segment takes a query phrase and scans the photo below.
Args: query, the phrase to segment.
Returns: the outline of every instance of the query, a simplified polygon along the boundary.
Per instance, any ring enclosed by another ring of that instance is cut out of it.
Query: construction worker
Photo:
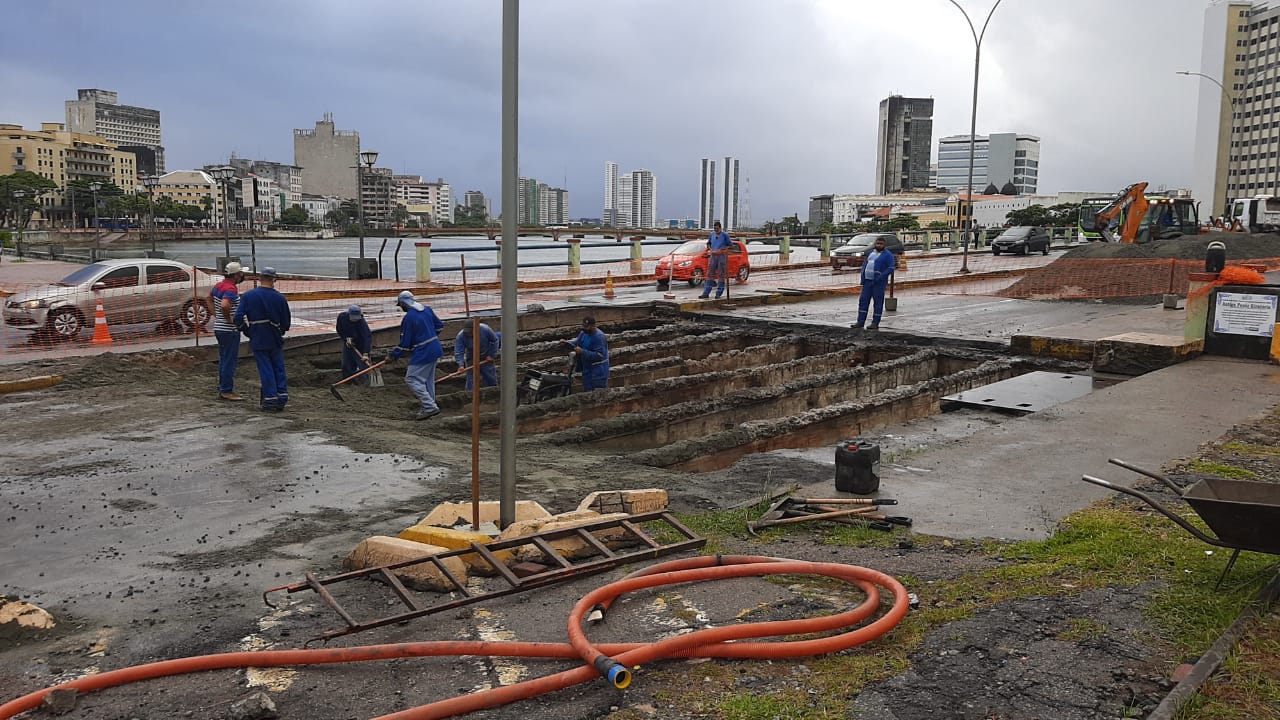
[[[587,316],[583,319],[580,334],[572,341],[561,341],[571,348],[574,355],[573,367],[581,374],[584,392],[607,387],[610,368],[609,350],[606,337],[602,331],[597,328],[595,317]]]
[[[287,299],[274,288],[278,275],[273,267],[264,267],[259,274],[260,286],[245,293],[234,315],[234,323],[249,339],[258,370],[261,388],[261,408],[265,411],[282,411],[289,400],[282,340],[290,327],[291,317]]]
[[[501,334],[494,331],[485,323],[479,323],[480,343],[480,362],[485,363],[480,366],[481,387],[497,386],[496,364],[501,342]],[[460,370],[473,364],[473,343],[470,323],[468,323],[456,334],[454,346],[454,357]],[[470,391],[473,387],[473,373],[469,371],[466,375],[466,388]]]
[[[867,318],[869,305],[874,301],[874,312],[869,330],[878,330],[883,311],[885,290],[896,265],[896,260],[892,252],[887,249],[884,237],[877,237],[872,251],[867,254],[862,265],[861,284],[857,321],[851,327],[858,329],[863,328]]]
[[[215,305],[214,322],[214,334],[219,346],[219,398],[228,401],[242,401],[242,397],[234,392],[234,382],[241,339],[241,334],[234,323],[234,317],[239,305],[240,297],[237,286],[246,278],[242,267],[239,262],[232,261],[227,263],[224,269],[224,279],[215,285],[210,294]]]
[[[719,299],[725,291],[727,286],[728,264],[728,254],[732,245],[732,241],[729,235],[722,231],[722,225],[720,221],[714,221],[713,230],[708,240],[709,256],[708,271],[703,290],[699,297],[703,299],[708,298],[713,286],[716,290],[715,298]]]
[[[413,417],[414,420],[426,420],[440,413],[435,397],[435,365],[443,353],[438,334],[443,328],[443,324],[430,308],[417,301],[411,291],[405,290],[399,294],[396,304],[405,314],[401,324],[401,334],[399,344],[388,353],[389,360],[397,360],[408,352],[410,357],[404,381],[420,402],[420,408]]]
[[[341,370],[343,379],[349,377],[370,364],[369,355],[372,344],[371,331],[359,305],[352,305],[344,312],[339,314],[336,323],[336,332],[343,341]],[[369,381],[367,375],[352,381],[354,384],[367,385]]]

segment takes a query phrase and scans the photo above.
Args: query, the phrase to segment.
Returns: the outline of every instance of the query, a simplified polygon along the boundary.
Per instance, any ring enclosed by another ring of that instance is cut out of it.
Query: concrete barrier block
[[[1129,375],[1139,375],[1191,359],[1203,352],[1203,340],[1175,336],[1136,332],[1122,334],[1099,339],[1094,344],[1093,366],[1095,371]]]
[[[580,504],[577,510],[591,510],[601,513],[620,513],[637,514],[665,510],[668,506],[669,499],[667,491],[662,489],[638,489],[636,490],[606,491],[593,492],[586,496]]]
[[[461,524],[471,525],[472,517],[472,504],[469,502],[441,503],[417,524],[451,527]],[[537,518],[551,517],[551,513],[536,502],[527,500],[515,502],[515,522]],[[480,524],[491,522],[497,524],[500,519],[500,503],[495,501],[484,501],[479,504]]]
[[[577,510],[546,518],[536,519],[522,523],[514,523],[502,532],[498,539],[503,540],[527,536],[532,534],[581,526],[602,520],[619,519],[627,517],[630,513],[617,513],[601,514],[591,510]],[[587,542],[576,536],[570,536],[548,542],[549,545],[565,558],[574,559],[592,555],[596,551]],[[542,553],[533,546],[526,546],[515,549],[516,561],[546,562]],[[592,534],[606,544],[617,544],[625,539],[626,533],[621,528],[597,531]]]
[[[447,548],[386,536],[373,536],[359,543],[344,561],[344,567],[351,569],[366,569],[448,552]],[[420,590],[432,590],[440,592],[450,592],[457,589],[432,562],[424,562],[394,570],[395,575],[408,587]],[[460,558],[445,558],[441,562],[459,582],[466,582],[466,565]]]
[[[1050,357],[1067,360],[1078,360],[1087,361],[1092,360],[1094,353],[1094,342],[1089,340],[1030,335],[1013,335],[1010,340],[1010,348],[1014,353],[1042,357]]]
[[[492,539],[486,534],[446,527],[422,524],[409,527],[397,536],[401,539],[452,550],[467,548],[473,543],[487,543]],[[474,574],[491,576],[497,574],[489,563],[478,554],[470,553],[459,557]],[[509,565],[512,561],[512,553],[507,549],[492,553],[502,562]]]

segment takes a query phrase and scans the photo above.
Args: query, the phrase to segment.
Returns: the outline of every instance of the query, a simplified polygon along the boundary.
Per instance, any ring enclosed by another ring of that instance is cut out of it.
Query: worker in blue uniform
[[[372,337],[371,330],[363,315],[362,308],[358,305],[351,305],[346,311],[339,314],[336,321],[336,332],[343,341],[341,364],[342,377],[346,378],[369,366],[369,356],[372,346]],[[351,382],[366,386],[369,382],[367,374]]]
[[[498,384],[496,365],[501,342],[501,334],[494,331],[486,323],[479,323],[480,350],[479,354],[481,365],[479,369],[482,387],[492,387]],[[473,341],[470,322],[464,324],[455,337],[454,350],[454,357],[460,369],[470,367],[473,363]],[[473,372],[466,372],[466,388],[470,391],[473,387]]]
[[[261,388],[261,408],[266,411],[282,411],[289,400],[282,339],[290,328],[291,317],[287,299],[274,287],[279,274],[271,267],[264,267],[259,274],[260,286],[243,294],[232,321],[248,338],[257,366]]]
[[[596,325],[594,316],[585,316],[580,331],[574,341],[561,341],[571,348],[574,355],[573,368],[581,374],[584,392],[607,387],[610,368],[609,351],[606,336]]]
[[[441,413],[435,398],[435,369],[437,362],[444,354],[438,335],[443,328],[443,323],[430,308],[417,301],[411,291],[405,290],[399,294],[396,304],[405,314],[402,320],[399,344],[388,353],[390,360],[397,360],[405,354],[409,354],[409,364],[406,370],[405,383],[419,400],[421,406],[412,419],[425,420]]]
[[[709,256],[708,263],[708,270],[703,290],[699,297],[704,299],[709,297],[711,290],[715,288],[715,298],[720,298],[726,290],[727,286],[728,266],[728,254],[732,246],[732,241],[729,235],[722,231],[722,222],[716,221],[713,225],[713,231],[710,235],[708,241]]]
[[[885,292],[890,278],[896,266],[896,258],[886,246],[884,237],[877,237],[873,248],[866,256],[862,265],[861,282],[857,320],[851,327],[858,329],[863,328],[867,318],[869,305],[874,304],[874,311],[869,329],[876,330],[879,326],[883,312]]]

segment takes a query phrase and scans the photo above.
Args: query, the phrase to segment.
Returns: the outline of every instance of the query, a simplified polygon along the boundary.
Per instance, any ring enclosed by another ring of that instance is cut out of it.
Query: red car
[[[710,257],[707,240],[692,240],[684,243],[669,254],[659,259],[655,271],[655,279],[659,287],[667,287],[670,280],[686,280],[690,286],[697,286],[703,283],[707,275]],[[749,255],[745,243],[735,240],[728,254],[728,275],[739,283],[747,282],[750,271]]]

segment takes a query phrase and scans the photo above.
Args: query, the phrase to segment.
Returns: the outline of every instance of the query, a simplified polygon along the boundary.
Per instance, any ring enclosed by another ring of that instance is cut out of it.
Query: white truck
[[[1265,195],[1233,200],[1228,221],[1230,230],[1257,233],[1268,233],[1280,231],[1280,197]]]

